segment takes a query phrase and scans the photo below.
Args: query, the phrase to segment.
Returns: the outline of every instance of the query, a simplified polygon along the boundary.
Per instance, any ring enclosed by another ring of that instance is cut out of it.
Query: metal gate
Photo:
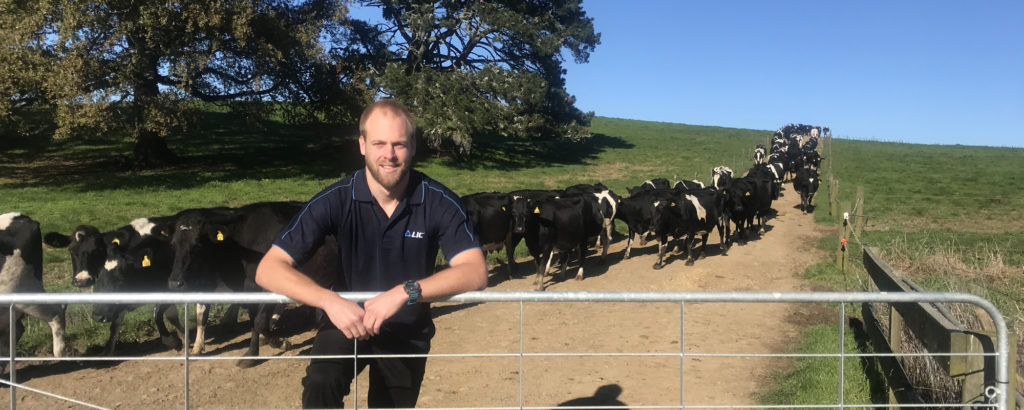
[[[430,354],[417,356],[436,357],[454,356],[477,357],[511,357],[519,360],[519,405],[487,408],[492,409],[517,409],[550,408],[523,406],[523,358],[547,356],[659,356],[679,359],[679,397],[677,402],[648,406],[600,406],[606,408],[856,408],[875,406],[870,403],[846,403],[844,399],[843,369],[845,358],[923,355],[906,353],[898,354],[845,354],[846,305],[853,303],[961,303],[974,305],[985,310],[996,324],[997,340],[993,353],[928,353],[937,356],[995,356],[995,383],[985,390],[990,403],[971,405],[976,408],[1008,409],[1009,379],[1009,359],[1008,332],[1004,318],[992,303],[973,294],[957,293],[779,292],[520,292],[484,291],[466,293],[445,300],[458,303],[518,303],[520,311],[519,328],[519,351],[495,354]],[[542,302],[608,303],[613,302],[646,303],[679,303],[679,353],[560,353],[526,352],[522,349],[523,305]],[[703,352],[686,352],[684,334],[687,303],[838,303],[837,327],[840,335],[836,353],[820,354],[746,354]],[[683,364],[685,358],[726,356],[746,357],[757,356],[784,357],[834,357],[838,359],[838,402],[809,405],[775,405],[761,406],[746,404],[705,406],[684,404],[686,393],[682,383],[687,377]],[[47,294],[14,294],[0,295],[0,304],[11,306],[8,314],[13,314],[13,304],[118,304],[195,303],[206,304],[229,303],[289,303],[290,299],[270,293],[179,293],[71,294],[51,293]],[[181,356],[156,358],[119,357],[88,358],[15,357],[14,332],[10,332],[9,379],[0,382],[10,388],[10,408],[15,409],[18,390],[25,390],[54,397],[87,407],[102,407],[17,383],[16,362],[36,360],[175,360],[184,362],[184,405],[189,409],[189,362],[214,358],[190,356],[186,346]],[[355,293],[340,293],[343,297],[355,301],[365,301],[377,293]],[[959,403],[928,404],[927,407],[960,407]],[[267,360],[282,359],[275,356],[259,356],[252,359]],[[890,407],[923,407],[919,405],[890,405]],[[353,396],[358,396],[359,387],[357,379]],[[187,341],[188,315],[184,315]],[[217,360],[242,358],[220,356]],[[362,358],[379,356],[358,355]],[[306,360],[313,356],[299,356]]]

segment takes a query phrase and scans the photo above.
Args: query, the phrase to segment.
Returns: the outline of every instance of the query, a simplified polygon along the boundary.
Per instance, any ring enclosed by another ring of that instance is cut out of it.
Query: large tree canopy
[[[600,34],[594,32],[592,18],[587,17],[579,0],[492,1],[364,0],[361,5],[381,8],[384,23],[378,25],[379,34],[392,54],[376,83],[383,92],[410,104],[419,116],[427,142],[436,148],[449,148],[459,155],[472,150],[472,136],[486,133],[536,138],[556,136],[574,138],[586,138],[592,113],[584,113],[575,107],[575,100],[565,89],[563,57],[567,53],[578,63],[587,62],[590,54],[600,42]]]
[[[390,96],[407,103],[419,117],[422,131],[430,146],[460,155],[471,152],[473,136],[488,134],[533,138],[560,137],[586,138],[591,114],[581,112],[565,88],[563,60],[586,62],[600,38],[578,0],[489,1],[355,0],[360,6],[381,10],[382,22],[349,19],[345,0],[222,0],[191,2],[144,0],[0,0],[0,132],[40,132],[30,114],[45,113],[56,137],[99,135],[134,138],[133,166],[142,168],[175,160],[164,138],[170,133],[187,128],[209,104],[224,104],[256,120],[279,112],[288,121],[351,123],[374,97]]]
[[[284,110],[287,119],[320,118],[341,119],[366,103],[371,95],[365,81],[343,82],[342,77],[355,75],[362,68],[345,65],[346,59],[330,59],[321,46],[321,36],[329,36],[337,42],[358,41],[345,26],[346,7],[338,0],[281,1],[267,0],[234,0],[183,2],[130,0],[54,1],[43,2],[3,0],[1,9],[5,47],[0,62],[23,61],[15,74],[0,80],[0,90],[8,97],[0,107],[9,113],[34,103],[54,108],[57,137],[88,134],[123,134],[136,138],[134,164],[143,167],[174,159],[163,138],[171,131],[185,127],[202,102],[227,103],[251,116],[267,115],[267,102],[284,102],[273,106]]]

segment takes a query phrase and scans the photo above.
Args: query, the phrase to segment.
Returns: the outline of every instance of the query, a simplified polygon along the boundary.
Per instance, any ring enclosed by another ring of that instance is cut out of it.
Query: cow
[[[796,176],[793,181],[794,190],[799,193],[801,200],[801,209],[804,214],[808,212],[820,182],[817,171],[807,168],[805,168],[798,171]]]
[[[754,164],[764,164],[767,155],[767,151],[766,147],[762,144],[758,144],[755,149],[754,154]]]
[[[484,252],[495,252],[505,249],[507,258],[507,278],[511,279],[514,260],[514,247],[510,246],[511,238],[510,234],[512,222],[512,198],[509,194],[497,192],[475,193],[461,197],[469,218],[474,227],[474,231],[478,234]]]
[[[819,169],[822,158],[818,152],[814,151],[807,151],[803,153],[803,162],[805,166],[816,171]]]
[[[673,192],[669,190],[653,190],[641,191],[622,200],[616,218],[623,221],[627,226],[628,231],[627,238],[627,246],[623,258],[629,260],[634,238],[639,234],[640,246],[646,244],[647,235],[655,233],[653,219],[657,201],[671,202],[673,198]]]
[[[525,241],[528,251],[534,260],[534,269],[539,270],[542,263],[541,249],[538,237],[539,226],[537,216],[534,212],[535,204],[545,200],[553,199],[565,193],[557,190],[517,190],[509,193],[512,200],[511,224],[508,247],[515,249],[521,241]]]
[[[683,190],[676,191],[673,200],[665,207],[660,203],[656,203],[656,217],[664,218],[669,226],[664,228],[676,238],[684,238],[684,244],[687,250],[687,265],[692,265],[698,256],[702,257],[704,253],[708,236],[713,229],[718,229],[720,240],[720,246],[724,253],[726,249],[724,218],[724,194],[716,188],[705,189]],[[664,266],[664,236],[660,238],[658,261],[653,268],[658,269]],[[699,255],[694,255],[693,249],[697,242],[699,235],[701,239],[701,249]]]
[[[728,186],[731,181],[733,177],[733,171],[729,168],[725,166],[718,166],[713,169],[712,174],[712,183],[711,185],[717,189],[721,190]]]
[[[106,260],[106,246],[113,238],[113,232],[100,232],[98,228],[90,225],[79,225],[69,236],[56,232],[48,232],[44,237],[44,242],[48,245],[55,248],[67,248],[72,260],[72,274],[71,283],[74,287],[85,288],[92,286],[102,266]]]
[[[770,164],[759,164],[749,169],[747,175],[749,177],[754,177],[770,181],[770,191],[771,199],[775,200],[779,198],[781,191],[780,175],[776,167],[774,167]]]
[[[175,254],[168,285],[171,290],[201,290],[224,289],[232,291],[263,291],[255,282],[255,270],[263,256],[269,249],[276,235],[304,206],[299,202],[264,202],[226,210],[186,212],[179,214],[171,241]],[[337,249],[333,237],[328,237],[318,251],[298,269],[320,285],[330,289],[337,278]],[[252,329],[250,343],[245,356],[258,356],[260,335],[264,335],[272,347],[290,349],[289,344],[272,334],[270,311],[279,308],[266,305],[255,306],[247,305]],[[202,353],[205,344],[204,335],[197,329],[196,341],[192,351],[196,354]],[[244,357],[237,362],[238,367],[252,367],[258,362]],[[198,314],[203,322],[207,313],[204,307]]]
[[[725,198],[725,213],[736,226],[736,238],[742,241],[746,239],[749,229],[753,227],[754,219],[757,218],[759,225],[759,232],[764,230],[764,222],[771,211],[771,180],[754,176],[747,176],[734,179],[731,185],[726,189]],[[728,225],[726,223],[726,235],[728,238],[730,231]]]
[[[130,224],[111,231],[110,239],[106,245],[106,260],[93,286],[94,293],[149,292],[166,291],[174,255],[170,243],[170,237],[177,215],[168,217],[140,218],[133,220]],[[162,343],[167,347],[176,350],[181,349],[185,331],[178,320],[178,310],[171,304],[157,304],[154,311],[154,321],[159,332]],[[129,305],[121,304],[98,304],[93,306],[93,319],[99,322],[110,323],[110,336],[104,350],[104,355],[113,355],[126,309],[133,308]],[[164,322],[165,317],[176,328],[176,334],[171,333]]]
[[[573,253],[577,255],[579,265],[576,276],[576,280],[582,280],[584,276],[583,266],[588,239],[601,231],[602,216],[589,197],[585,195],[566,195],[561,197],[538,201],[534,205],[534,212],[537,216],[538,226],[538,241],[541,257],[548,259],[542,268],[538,270],[536,282],[537,290],[544,290],[544,276],[550,268],[556,252],[562,252],[560,277],[564,277],[566,268]]]
[[[664,178],[656,178],[647,180],[642,183],[638,186],[630,188],[626,188],[629,195],[633,195],[639,192],[649,190],[667,190],[671,188],[669,180]]]
[[[698,189],[702,189],[706,186],[702,182],[695,180],[688,180],[690,181],[683,180],[679,180],[673,185],[672,190],[685,190]]]
[[[18,293],[45,293],[43,282],[42,240],[39,223],[27,216],[16,212],[0,214],[0,292],[7,294]],[[66,354],[65,335],[65,311],[62,305],[47,304],[43,305],[33,305],[15,304],[12,315],[0,314],[0,354],[6,355],[10,350],[11,332],[14,332],[14,343],[16,343],[24,329],[20,319],[26,314],[47,322],[51,329],[53,356],[62,357]]]
[[[599,260],[604,264],[606,257],[612,235],[615,229],[614,221],[618,205],[622,198],[601,183],[597,183],[592,185],[580,184],[568,187],[563,191],[568,195],[577,194],[594,196],[593,206],[597,207],[602,219],[602,230],[595,243],[595,247],[599,246],[603,243],[602,253]]]

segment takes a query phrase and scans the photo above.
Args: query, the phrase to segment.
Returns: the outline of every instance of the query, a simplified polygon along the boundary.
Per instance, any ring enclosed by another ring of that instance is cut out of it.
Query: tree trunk
[[[130,168],[134,170],[151,169],[176,164],[180,159],[169,148],[165,139],[156,134],[155,132],[142,130],[137,137],[131,162]]]

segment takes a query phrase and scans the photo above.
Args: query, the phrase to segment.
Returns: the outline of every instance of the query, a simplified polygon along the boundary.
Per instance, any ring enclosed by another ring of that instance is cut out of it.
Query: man
[[[318,308],[325,315],[310,354],[315,355],[426,354],[434,329],[427,302],[487,286],[487,270],[484,255],[458,197],[442,185],[410,167],[415,151],[414,118],[401,104],[385,99],[366,108],[360,119],[359,145],[366,167],[332,185],[314,197],[280,234],[257,268],[256,281],[263,288]],[[359,359],[358,370],[370,365],[369,407],[415,407],[424,372],[426,357]],[[303,379],[302,406],[309,408],[340,408],[354,376],[352,359],[312,359]],[[295,269],[322,244],[325,236],[335,235],[339,251],[339,275],[333,289],[383,292],[360,305],[339,296],[334,290],[323,288]],[[434,273],[436,255],[440,247],[450,267]]]

